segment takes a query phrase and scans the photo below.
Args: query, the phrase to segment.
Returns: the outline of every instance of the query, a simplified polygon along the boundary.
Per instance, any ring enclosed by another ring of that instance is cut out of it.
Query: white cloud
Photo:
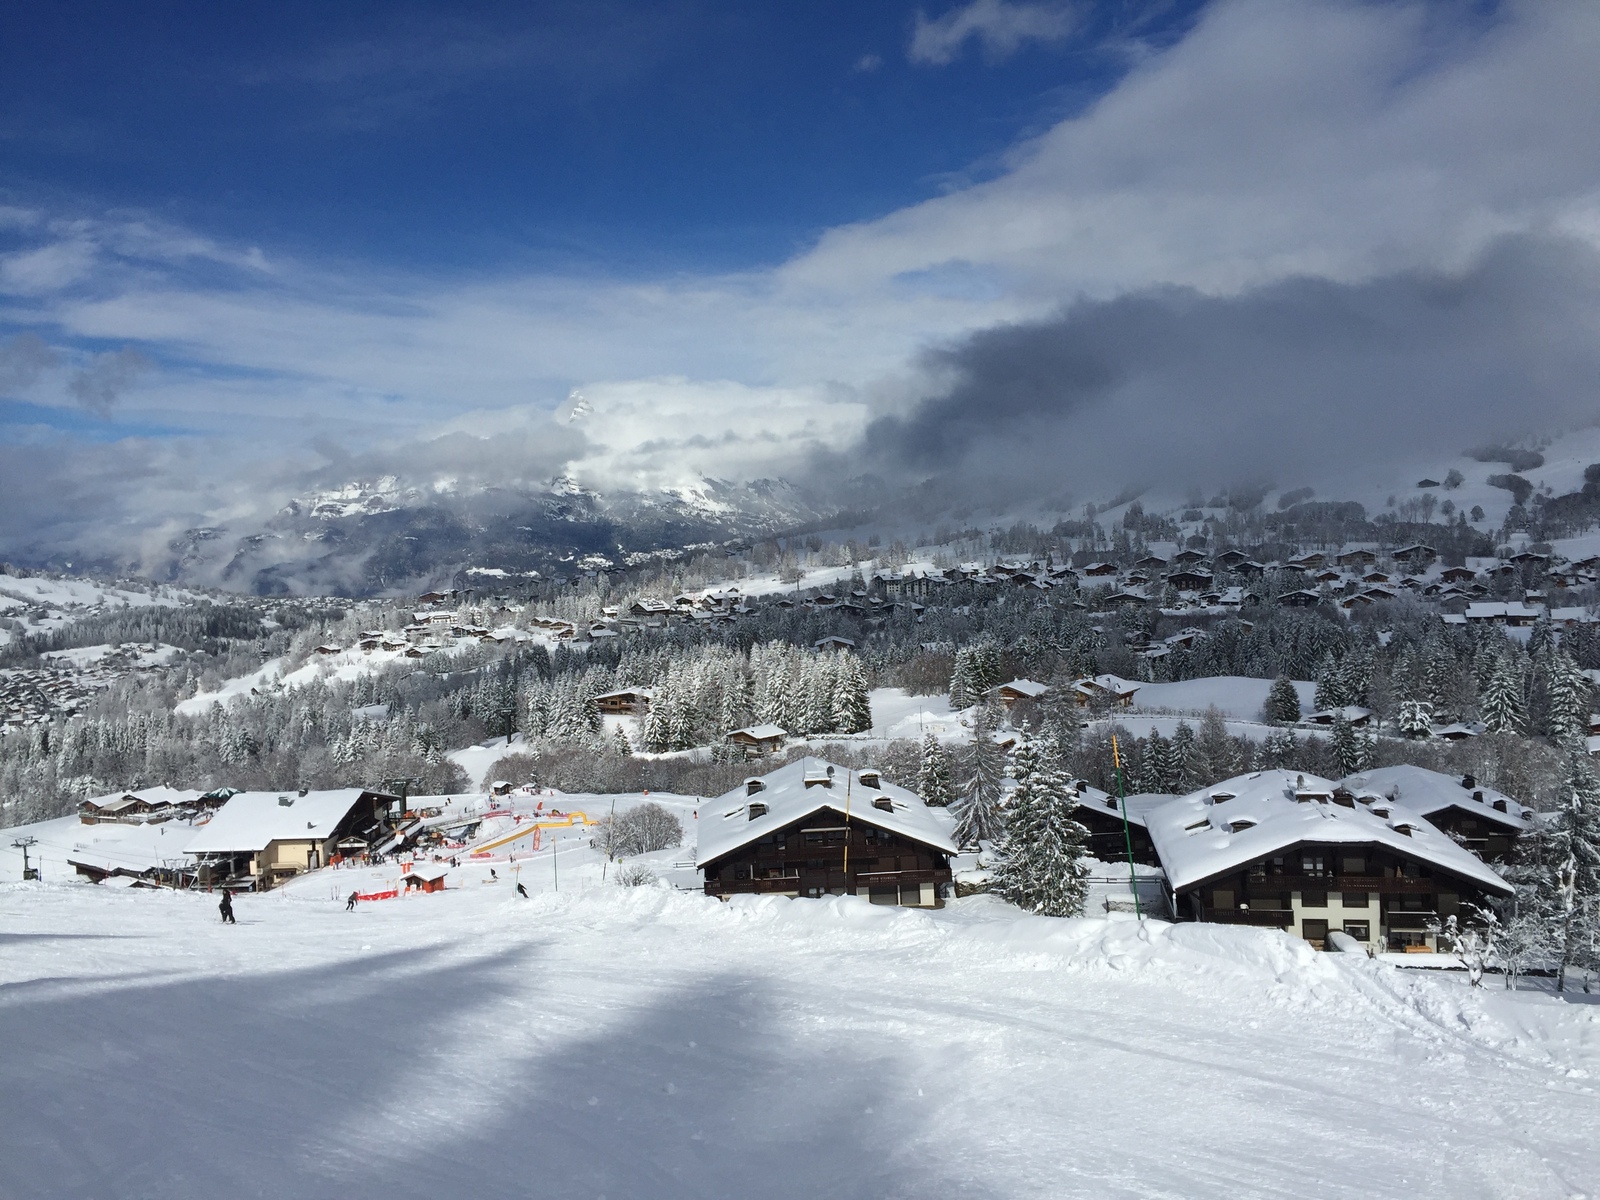
[[[981,328],[1043,317],[1076,298],[1107,299],[1174,284],[1211,296],[1237,296],[1300,275],[1353,285],[1400,271],[1461,271],[1504,235],[1566,233],[1600,244],[1600,8],[1511,1],[1486,25],[1453,25],[1451,9],[1421,4],[1374,5],[1332,0],[1220,0],[1176,46],[1143,54],[1125,78],[1095,105],[1016,149],[999,177],[822,236],[814,247],[770,272],[606,281],[531,274],[462,282],[326,267],[229,245],[131,213],[73,220],[16,209],[0,274],[0,319],[53,341],[139,346],[157,363],[117,411],[232,436],[242,457],[264,444],[281,451],[321,437],[352,446],[425,436],[471,414],[486,427],[552,408],[576,385],[597,402],[577,463],[596,480],[679,486],[698,472],[735,479],[774,474],[810,447],[848,442],[873,404],[920,351]],[[929,22],[925,53],[988,38],[972,15],[1023,7],[970,5]],[[70,402],[63,373],[45,373],[30,393]]]
[[[998,61],[1016,52],[1025,42],[1061,40],[1070,33],[1075,23],[1071,9],[1060,3],[1014,3],[1009,0],[973,0],[931,21],[919,11],[908,55],[912,62],[937,66],[948,65],[960,55],[969,39],[978,41],[989,61]]]

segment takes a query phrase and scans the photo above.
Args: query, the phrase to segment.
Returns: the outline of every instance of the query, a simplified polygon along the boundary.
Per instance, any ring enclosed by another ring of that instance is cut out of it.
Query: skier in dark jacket
[[[222,921],[228,924],[236,924],[233,907],[231,891],[224,890],[219,905]]]
[[[518,894],[525,898],[528,898],[528,893],[525,887],[519,881],[516,885],[516,890]]]
[[[359,891],[352,891],[348,897],[346,911],[353,911],[357,904],[359,897]]]

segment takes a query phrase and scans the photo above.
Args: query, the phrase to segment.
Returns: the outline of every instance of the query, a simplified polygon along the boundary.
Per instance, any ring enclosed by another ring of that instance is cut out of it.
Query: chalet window
[[[1328,895],[1327,891],[1302,891],[1301,907],[1306,908],[1327,908]]]
[[[1344,932],[1359,941],[1366,942],[1370,940],[1370,923],[1366,921],[1345,921],[1344,926]]]
[[[887,796],[882,796],[874,799],[872,802],[874,808],[887,812],[893,812],[893,807],[892,800]]]
[[[1250,865],[1249,874],[1252,879],[1261,879],[1266,877],[1266,864],[1262,861],[1258,861]]]
[[[863,770],[858,773],[858,777],[862,785],[868,788],[875,789],[881,786],[879,772],[875,770]]]
[[[762,780],[753,778],[746,781],[747,794],[752,796],[765,789],[766,785]]]
[[[1329,922],[1323,919],[1303,919],[1301,923],[1302,936],[1308,941],[1318,945],[1325,943],[1328,934]]]
[[[1363,857],[1353,856],[1346,856],[1341,859],[1341,873],[1348,875],[1364,875],[1366,871],[1366,861]]]
[[[768,811],[768,807],[765,803],[752,801],[748,806],[748,820],[755,820],[766,815]]]
[[[1403,912],[1425,912],[1432,911],[1432,897],[1420,894],[1407,894],[1392,897],[1389,902],[1390,911]]]
[[[1370,894],[1366,892],[1344,892],[1342,896],[1342,905],[1346,908],[1365,908],[1370,906]]]
[[[1218,911],[1235,909],[1234,892],[1230,889],[1215,889],[1212,894],[1213,908]]]
[[[1303,854],[1301,858],[1302,873],[1308,876],[1319,877],[1326,874],[1326,859],[1324,855],[1318,854]]]
[[[1460,902],[1458,894],[1440,892],[1437,899],[1437,910],[1441,916],[1451,916],[1459,913]]]

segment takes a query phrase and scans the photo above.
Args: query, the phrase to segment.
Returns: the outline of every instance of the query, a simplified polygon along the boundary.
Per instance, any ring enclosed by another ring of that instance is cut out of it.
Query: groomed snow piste
[[[0,885],[1,1193],[8,1197],[655,1197],[1399,1197],[1572,1197],[1591,1193],[1600,1174],[1600,1007],[1464,985],[1310,947],[1277,931],[1028,917],[984,896],[933,913],[872,906],[859,900],[712,899],[655,888],[512,889],[479,867],[451,871],[445,893],[343,907],[344,871],[237,901],[238,926],[221,926],[213,897],[53,883]]]

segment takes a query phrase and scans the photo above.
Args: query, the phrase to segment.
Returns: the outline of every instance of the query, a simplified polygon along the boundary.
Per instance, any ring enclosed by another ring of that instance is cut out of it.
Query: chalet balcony
[[[1322,876],[1284,875],[1250,875],[1246,878],[1251,886],[1273,893],[1285,891],[1371,892],[1397,894],[1429,893],[1450,888],[1434,878],[1337,875],[1332,874]]]
[[[1218,910],[1211,913],[1206,919],[1214,923],[1234,924],[1265,927],[1288,928],[1294,924],[1294,913],[1290,910],[1253,908],[1248,909]]]

